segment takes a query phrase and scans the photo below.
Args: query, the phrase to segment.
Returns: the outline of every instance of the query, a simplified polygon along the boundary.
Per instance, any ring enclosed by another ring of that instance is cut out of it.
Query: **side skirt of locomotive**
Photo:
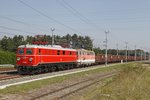
[[[70,69],[75,68],[77,67],[77,63],[73,62],[69,62],[67,63],[54,63],[44,64],[40,64],[37,66],[18,66],[17,69],[18,73],[21,74],[36,74],[48,72],[52,72],[57,71],[66,70]]]

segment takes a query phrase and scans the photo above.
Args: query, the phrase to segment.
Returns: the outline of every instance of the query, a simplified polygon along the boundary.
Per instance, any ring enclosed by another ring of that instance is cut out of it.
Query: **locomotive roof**
[[[53,45],[53,47],[50,45],[32,45],[26,44],[28,45],[21,45],[17,48],[38,48],[51,49],[62,50],[66,50],[77,51],[74,49],[68,48],[64,48],[58,45]]]
[[[94,51],[83,49],[76,49],[79,51],[83,51],[90,52],[94,52]]]

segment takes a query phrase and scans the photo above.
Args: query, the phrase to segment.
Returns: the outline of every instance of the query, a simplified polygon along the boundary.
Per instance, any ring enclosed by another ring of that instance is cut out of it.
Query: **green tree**
[[[71,44],[72,38],[70,34],[68,34],[65,36],[68,44]]]
[[[102,54],[103,53],[101,49],[98,47],[97,48],[93,48],[93,49],[96,55],[97,54]]]
[[[35,38],[31,36],[27,36],[26,41],[25,39],[26,44],[32,44],[32,43],[34,39]]]
[[[26,44],[25,40],[24,42],[24,37],[20,35],[19,36],[15,35],[13,38],[14,45],[14,49],[17,49],[18,47],[18,46]]]
[[[90,50],[92,50],[93,46],[93,42],[91,38],[89,36],[85,36],[84,41],[84,43],[85,49]]]
[[[9,37],[7,40],[8,44],[8,51],[13,52],[15,52],[14,46],[14,42],[12,38]]]
[[[72,37],[72,47],[77,49],[78,47],[78,35],[77,34],[73,34]]]
[[[2,49],[7,51],[8,49],[8,38],[5,36],[4,36],[1,41],[1,47]]]

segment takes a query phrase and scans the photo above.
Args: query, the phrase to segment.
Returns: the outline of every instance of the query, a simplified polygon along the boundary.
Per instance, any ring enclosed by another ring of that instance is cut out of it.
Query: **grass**
[[[63,76],[56,77],[54,78],[46,79],[38,81],[36,81],[24,84],[13,86],[8,87],[4,89],[0,90],[0,94],[15,93],[24,93],[33,89],[41,88],[42,87],[46,85],[57,83],[60,83],[66,80],[72,79],[75,78],[83,77],[87,75],[94,74],[102,72],[110,71],[114,70],[118,70],[124,67],[124,64],[118,64],[120,65],[116,65],[108,67],[95,69],[84,72],[77,73]]]
[[[150,81],[150,69],[146,67],[143,67],[143,65],[139,63],[131,63],[133,64],[129,64],[125,65],[120,73],[120,74],[113,78],[108,78],[110,79],[105,80],[105,84],[104,86],[98,85],[100,86],[92,87],[88,92],[78,98],[81,98],[85,100],[149,100],[150,96],[150,85],[149,87]]]

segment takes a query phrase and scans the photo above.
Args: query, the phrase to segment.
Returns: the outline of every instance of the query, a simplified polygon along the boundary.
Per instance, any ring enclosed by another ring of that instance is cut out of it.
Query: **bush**
[[[16,62],[16,57],[15,53],[11,52],[5,51],[0,50],[0,64],[13,64],[13,66]]]

